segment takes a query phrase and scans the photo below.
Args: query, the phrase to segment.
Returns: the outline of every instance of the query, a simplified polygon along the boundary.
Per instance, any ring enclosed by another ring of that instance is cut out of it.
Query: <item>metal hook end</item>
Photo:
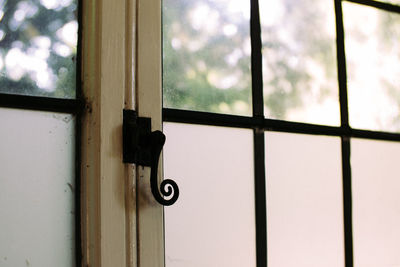
[[[177,200],[179,196],[179,187],[173,180],[167,179],[162,181],[159,189],[157,175],[160,155],[166,138],[164,134],[160,131],[151,132],[151,118],[138,117],[136,112],[132,110],[124,110],[123,135],[123,162],[128,163],[133,163],[144,166],[151,166],[151,171],[150,180],[151,190],[154,197],[160,204],[167,206],[174,204]]]
[[[151,185],[151,190],[156,200],[161,204],[165,206],[169,206],[174,204],[177,200],[179,196],[179,188],[175,181],[168,179],[163,180],[160,185],[160,189],[158,189],[158,181],[157,177],[159,160],[162,149],[166,139],[164,134],[160,131],[153,131],[150,138],[151,140],[151,175],[150,179]],[[170,197],[167,199],[163,198],[165,197]]]

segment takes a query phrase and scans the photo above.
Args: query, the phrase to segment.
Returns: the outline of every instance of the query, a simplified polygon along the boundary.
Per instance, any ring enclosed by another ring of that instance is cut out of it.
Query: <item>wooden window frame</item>
[[[163,208],[152,199],[149,187],[149,169],[122,164],[122,109],[135,109],[141,117],[152,117],[152,130],[158,130],[162,128],[161,110],[162,106],[162,71],[161,0],[94,0],[82,2],[82,76],[85,105],[82,122],[82,218],[83,266],[119,266],[160,267],[164,266]],[[264,130],[336,136],[341,137],[342,145],[345,235],[346,266],[353,267],[351,201],[350,137],[380,140],[400,141],[400,134],[387,132],[352,129],[348,123],[345,52],[343,38],[343,25],[341,7],[343,0],[335,0],[338,64],[339,86],[341,110],[341,126],[337,127],[273,120],[264,117],[263,106],[261,48],[258,0],[251,0],[253,27],[251,31],[253,44],[252,77],[258,76],[253,82],[253,117],[245,117],[168,109],[163,110],[164,121],[249,128],[254,130],[254,145],[258,156],[255,165],[257,220],[257,267],[266,266],[266,223],[265,204],[264,135]],[[347,1],[376,7],[384,10],[400,12],[399,8],[392,5],[368,0],[347,0]]]
[[[82,183],[82,206],[81,210],[83,259],[82,266],[108,266],[151,267],[164,266],[163,209],[150,195],[149,178],[149,169],[122,163],[122,117],[123,109],[135,109],[140,116],[152,118],[152,130],[161,129],[161,0],[94,0],[82,2],[82,83],[85,105],[82,117],[82,166],[81,171]]]

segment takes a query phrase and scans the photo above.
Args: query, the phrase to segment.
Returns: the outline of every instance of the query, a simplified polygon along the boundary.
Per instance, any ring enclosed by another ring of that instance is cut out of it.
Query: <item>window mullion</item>
[[[387,10],[385,11],[400,13],[400,6],[389,3],[376,1],[370,0],[345,0],[348,2],[357,3],[363,5],[374,7],[383,10]]]
[[[253,132],[254,148],[254,160],[255,190],[255,199],[256,221],[256,257],[257,267],[267,267],[267,232],[266,225],[267,221],[266,214],[266,192],[265,169],[265,146],[264,131],[256,128]]]
[[[345,54],[344,35],[344,31],[342,9],[341,0],[335,0],[336,27],[337,43],[337,58],[338,62],[337,67],[338,68],[339,90],[340,109],[341,117],[341,126],[345,128],[349,128],[348,110],[347,87],[347,82],[346,59]]]
[[[352,186],[351,177],[350,154],[350,138],[344,136],[341,138],[342,150],[342,164],[343,186],[343,201],[344,223],[344,230],[345,252],[345,267],[353,267],[353,241],[352,218]]]
[[[343,133],[341,140],[342,162],[343,199],[344,229],[345,263],[345,267],[353,267],[353,248],[352,213],[352,200],[350,154],[351,149],[350,146],[350,137]],[[351,129],[349,125],[347,85],[346,56],[345,58],[344,29],[343,22],[342,1],[340,0],[335,0],[336,31],[337,39],[336,37],[337,45],[337,59],[339,90],[340,109],[341,119],[341,128],[346,133],[350,133]]]
[[[259,7],[258,0],[251,0],[251,15],[250,19],[251,37],[251,63],[252,85],[252,95],[253,117],[263,117],[264,113],[263,95],[262,72],[262,56],[261,49],[262,51],[261,33],[261,29],[259,11]]]
[[[266,198],[265,175],[265,145],[263,125],[263,120],[259,120],[260,124],[259,126],[254,128],[253,140],[254,148],[254,165],[255,187],[255,208],[256,230],[256,257],[257,267],[267,267],[267,243],[266,220]],[[258,0],[251,0],[251,15],[250,19],[251,37],[251,63],[252,85],[252,96],[253,118],[255,119],[264,118],[263,82],[262,75],[262,51],[261,30],[259,8]]]

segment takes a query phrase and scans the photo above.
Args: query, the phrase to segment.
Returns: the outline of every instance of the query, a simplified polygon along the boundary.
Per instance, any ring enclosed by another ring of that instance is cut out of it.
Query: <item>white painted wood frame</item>
[[[82,164],[81,179],[82,183],[81,202],[83,262],[81,266],[100,267],[164,267],[163,208],[152,197],[149,182],[149,169],[122,163],[122,109],[136,109],[140,116],[152,117],[152,130],[161,129],[161,0],[82,0],[82,84],[86,105],[82,120]]]
[[[161,0],[137,0],[137,44],[136,89],[137,109],[139,116],[152,118],[152,130],[161,130],[162,126],[162,118],[161,114],[162,102],[162,43],[161,29],[162,23],[161,18]],[[139,167],[137,176],[138,194],[138,244],[138,266],[143,267],[164,267],[164,262],[163,206],[156,202],[150,191],[150,173],[149,168],[144,168]],[[159,167],[159,180],[162,179],[161,175],[162,171]],[[159,163],[162,167],[162,156]]]

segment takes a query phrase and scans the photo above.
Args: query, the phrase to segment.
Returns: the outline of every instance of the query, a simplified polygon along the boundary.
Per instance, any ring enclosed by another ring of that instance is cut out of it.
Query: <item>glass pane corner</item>
[[[53,1],[42,0],[38,1],[30,0],[0,1],[0,93],[63,98],[76,98],[76,65],[78,25],[77,18],[77,0]]]

